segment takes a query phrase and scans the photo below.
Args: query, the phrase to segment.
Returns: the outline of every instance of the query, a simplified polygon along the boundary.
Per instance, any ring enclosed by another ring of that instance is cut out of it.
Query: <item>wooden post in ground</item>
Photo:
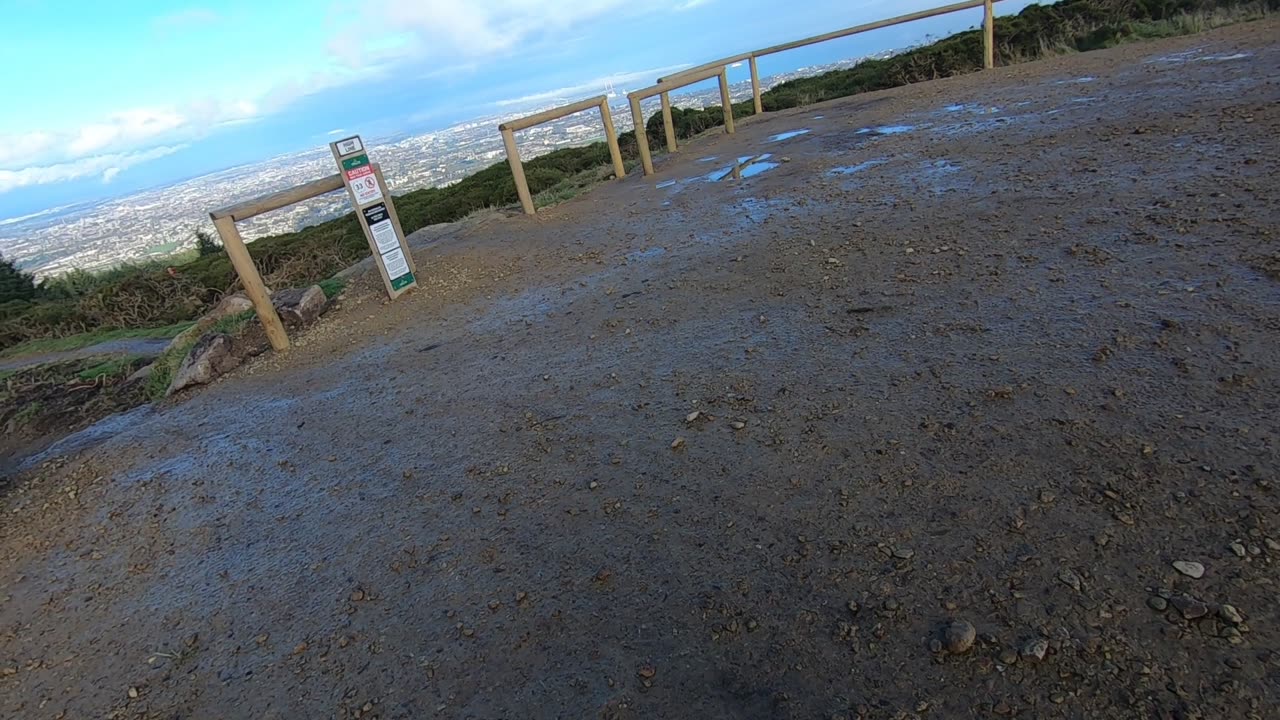
[[[654,169],[646,132],[644,120],[642,113],[640,99],[630,96],[629,102],[633,118],[634,130],[644,175],[648,176],[654,174]]]
[[[662,115],[664,124],[664,128],[668,151],[674,153],[678,151],[676,135],[673,120],[669,93],[665,92],[660,93]]]
[[[754,110],[755,114],[759,115],[763,113],[761,90],[761,86],[757,64],[757,59],[753,54],[749,59],[749,65],[751,76],[753,94]]]
[[[984,5],[984,69],[992,69],[994,66],[994,9],[992,0],[985,0]]]
[[[625,177],[625,168],[619,146],[616,132],[606,97],[600,104],[600,112],[606,136],[606,141],[609,149],[616,179],[621,179]]]
[[[214,223],[223,245],[244,287],[246,294],[252,302],[272,346],[277,351],[287,350],[290,345],[288,337],[255,265],[231,216],[214,218]]]
[[[535,215],[536,212],[521,162],[513,131],[504,127],[501,132],[506,151],[507,158],[511,169],[522,208],[527,215]]]
[[[719,79],[720,91],[724,113],[725,128],[727,134],[733,134],[735,131],[734,127],[732,106],[730,96],[729,86],[727,78],[727,70],[722,69],[719,75]]]

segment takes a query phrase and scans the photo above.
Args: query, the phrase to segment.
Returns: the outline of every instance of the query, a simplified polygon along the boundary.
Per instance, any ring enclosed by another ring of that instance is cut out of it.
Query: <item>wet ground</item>
[[[629,177],[530,219],[500,218],[417,253],[423,291],[386,305],[370,278],[287,355],[262,361],[179,404],[149,412],[76,460],[51,462],[5,496],[0,534],[0,715],[27,718],[152,717],[1265,718],[1280,700],[1277,465],[1280,172],[1280,23],[1268,21],[1197,36],[1053,60],[786,111],[692,143],[649,178]],[[707,174],[770,153],[754,176],[707,181]]]

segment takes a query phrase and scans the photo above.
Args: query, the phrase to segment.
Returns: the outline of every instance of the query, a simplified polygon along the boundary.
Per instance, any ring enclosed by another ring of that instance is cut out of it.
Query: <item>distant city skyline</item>
[[[441,129],[471,118],[509,113],[557,100],[637,88],[672,70],[736,52],[938,5],[940,0],[809,0],[798,13],[795,6],[768,0],[499,0],[342,0],[320,5],[302,0],[112,3],[0,0],[7,33],[0,50],[10,97],[24,100],[0,105],[0,222],[65,205],[122,197],[133,192],[324,145],[338,133],[390,139]],[[975,9],[790,52],[761,61],[766,74],[915,43],[978,24],[982,10]],[[1002,14],[1016,12],[1029,2],[1013,0],[997,6]],[[741,80],[747,69],[736,68],[734,80]]]

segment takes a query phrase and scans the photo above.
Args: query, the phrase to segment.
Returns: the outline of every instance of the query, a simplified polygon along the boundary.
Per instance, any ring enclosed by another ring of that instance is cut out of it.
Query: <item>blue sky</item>
[[[5,103],[0,104],[0,219],[57,205],[99,199],[327,143],[338,128],[371,138],[440,128],[464,120],[546,104],[551,98],[596,95],[610,79],[619,90],[640,88],[672,68],[941,4],[942,0],[353,0],[0,0],[5,39],[0,48]],[[913,43],[978,24],[982,11],[971,10],[781,54],[760,62],[764,74]],[[1000,13],[1016,12],[1027,2],[1014,0],[999,5]]]

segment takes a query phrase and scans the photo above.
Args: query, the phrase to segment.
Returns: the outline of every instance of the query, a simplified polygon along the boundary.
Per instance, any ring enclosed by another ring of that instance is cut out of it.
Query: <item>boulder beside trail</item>
[[[234,342],[232,337],[223,333],[209,333],[199,339],[186,356],[176,372],[166,394],[170,395],[192,385],[205,384],[240,365],[243,360],[233,352]]]
[[[253,309],[253,302],[242,292],[236,292],[223,297],[217,305],[207,313],[199,318],[192,326],[176,336],[171,341],[169,347],[179,347],[200,337],[222,318],[244,312]]]
[[[241,328],[235,336],[208,330],[221,318],[252,309],[252,303],[240,293],[226,297],[218,306],[179,337],[189,343],[193,335],[199,337],[185,357],[175,374],[166,394],[170,395],[192,385],[206,384],[241,365],[246,359],[259,355],[269,349],[270,344],[261,323],[255,318]],[[301,327],[312,324],[329,306],[326,296],[318,284],[309,287],[285,289],[273,294],[272,301],[284,324],[290,327]]]
[[[323,290],[317,284],[304,288],[290,288],[279,291],[272,296],[272,303],[285,326],[295,327],[307,326],[314,322],[325,311],[328,301]]]

